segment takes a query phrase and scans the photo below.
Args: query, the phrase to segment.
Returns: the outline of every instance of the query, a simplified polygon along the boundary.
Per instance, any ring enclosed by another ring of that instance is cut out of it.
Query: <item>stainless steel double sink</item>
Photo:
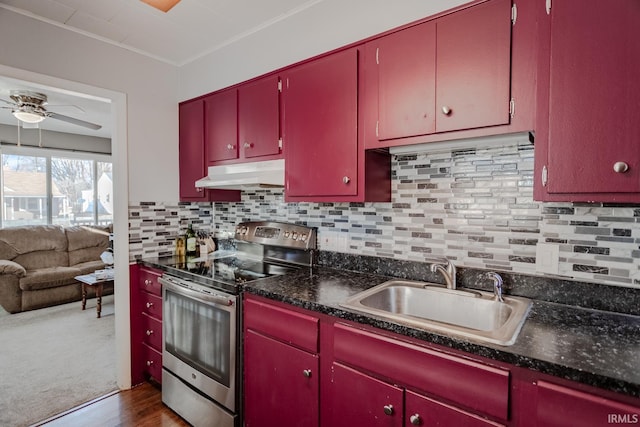
[[[530,300],[524,298],[505,296],[502,302],[495,299],[493,293],[462,289],[447,289],[441,285],[424,282],[397,280],[391,280],[352,296],[340,305],[346,308],[388,319],[395,322],[447,334],[508,346],[514,343],[528,313],[531,304]]]

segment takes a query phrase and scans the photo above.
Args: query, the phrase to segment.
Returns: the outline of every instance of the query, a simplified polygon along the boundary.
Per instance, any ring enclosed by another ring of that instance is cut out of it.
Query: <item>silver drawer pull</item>
[[[153,330],[147,330],[146,333],[147,336],[151,336],[154,332]]]
[[[150,302],[147,302],[146,304],[146,308],[151,308],[154,304]]]

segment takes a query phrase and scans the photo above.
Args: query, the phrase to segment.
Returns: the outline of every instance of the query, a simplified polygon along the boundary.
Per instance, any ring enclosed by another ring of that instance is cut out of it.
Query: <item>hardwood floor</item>
[[[103,398],[97,399],[38,425],[49,427],[100,427],[131,426],[154,427],[158,426],[165,427],[181,427],[189,425],[161,402],[161,391],[149,383],[144,383],[132,389],[118,392]]]

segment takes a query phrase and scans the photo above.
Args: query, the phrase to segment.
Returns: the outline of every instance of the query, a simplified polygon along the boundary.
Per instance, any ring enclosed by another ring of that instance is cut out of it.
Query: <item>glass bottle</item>
[[[193,229],[191,224],[189,224],[186,233],[186,256],[197,256],[197,243],[196,234]]]

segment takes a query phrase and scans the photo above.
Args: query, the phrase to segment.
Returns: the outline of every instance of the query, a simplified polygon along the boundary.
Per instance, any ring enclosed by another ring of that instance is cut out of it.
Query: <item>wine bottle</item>
[[[197,243],[196,234],[193,229],[191,224],[189,224],[186,233],[186,255],[192,257],[197,255]]]

